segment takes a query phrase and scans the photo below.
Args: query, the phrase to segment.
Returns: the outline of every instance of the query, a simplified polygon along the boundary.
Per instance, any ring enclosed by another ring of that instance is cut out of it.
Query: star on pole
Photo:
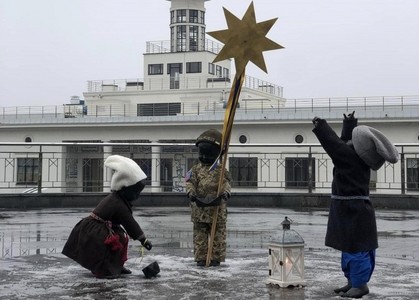
[[[213,61],[216,62],[231,58],[235,59],[236,74],[242,74],[245,70],[246,65],[250,61],[253,63],[265,72],[267,72],[267,70],[263,55],[263,51],[278,49],[284,48],[284,47],[267,38],[266,35],[278,18],[256,23],[254,6],[252,1],[241,21],[225,8],[223,8],[228,27],[229,29],[210,32],[208,34],[223,43],[225,45]]]

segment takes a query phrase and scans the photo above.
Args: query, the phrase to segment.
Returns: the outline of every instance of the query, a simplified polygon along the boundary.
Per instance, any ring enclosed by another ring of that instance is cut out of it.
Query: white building
[[[144,57],[144,74],[143,79],[90,80],[83,100],[73,97],[70,104],[54,107],[19,108],[15,107],[0,108],[0,170],[0,192],[20,191],[41,187],[53,192],[101,191],[109,187],[109,175],[103,167],[103,162],[107,155],[118,153],[135,158],[149,176],[151,191],[182,191],[184,175],[196,158],[194,146],[178,145],[187,143],[192,145],[199,134],[209,128],[222,129],[225,105],[230,91],[232,72],[230,60],[211,63],[223,46],[205,37],[205,0],[172,0],[170,10],[170,40],[147,42]],[[418,158],[418,138],[419,96],[289,100],[283,98],[282,87],[247,76],[244,83],[232,133],[230,154],[228,167],[233,176],[235,191],[297,191],[303,189],[313,192],[330,192],[331,162],[324,153],[311,131],[312,127],[311,119],[316,115],[327,119],[339,134],[342,114],[355,110],[360,123],[375,127],[387,135],[395,144],[406,144],[404,148],[400,147],[404,161],[395,165],[387,165],[374,175],[376,192],[387,192],[391,189],[416,191],[419,185]],[[33,146],[16,144],[30,141]],[[175,143],[170,148],[161,143]],[[93,144],[79,146],[80,142]],[[37,143],[63,143],[54,145]]]

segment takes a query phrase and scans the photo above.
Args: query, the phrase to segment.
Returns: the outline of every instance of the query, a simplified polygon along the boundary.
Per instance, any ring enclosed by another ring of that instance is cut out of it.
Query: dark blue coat
[[[347,141],[352,139],[352,131],[357,125],[357,119],[344,119],[341,137],[340,139],[326,121],[321,119],[313,130],[319,141],[334,163],[331,202],[330,206],[325,245],[346,252],[352,252],[367,251],[378,248],[376,220],[374,209],[369,199],[370,169],[356,153],[353,147],[347,144]]]

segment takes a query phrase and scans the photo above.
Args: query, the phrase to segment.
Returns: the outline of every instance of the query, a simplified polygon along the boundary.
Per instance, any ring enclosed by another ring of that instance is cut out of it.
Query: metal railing
[[[94,80],[87,81],[87,91],[90,93],[123,92],[132,91],[155,90],[163,91],[164,90],[172,90],[195,89],[224,88],[229,89],[231,86],[231,79],[223,77],[197,76],[186,76],[180,75],[179,78],[171,78],[167,77],[163,78],[149,78],[146,80],[140,78],[122,79]],[[246,75],[244,80],[243,87],[278,97],[283,97],[283,87],[257,78]]]
[[[384,96],[380,97],[315,98],[309,99],[288,99],[285,104],[280,100],[273,101],[257,99],[251,101],[241,100],[236,113],[243,116],[258,113],[270,114],[279,119],[283,118],[287,114],[295,116],[288,116],[288,119],[299,119],[298,114],[302,113],[335,112],[339,114],[356,110],[360,116],[363,112],[386,112],[377,116],[373,114],[364,116],[372,118],[382,118],[400,113],[397,117],[402,118],[416,117],[413,112],[419,112],[419,96]],[[0,107],[0,122],[13,122],[18,119],[29,123],[31,119],[54,118],[62,119],[69,118],[94,117],[140,117],[137,104],[115,104],[91,105],[72,105],[74,104],[55,106],[28,106]],[[220,95],[220,100],[216,101],[212,100],[198,102],[190,100],[183,101],[175,111],[162,107],[155,107],[147,116],[161,116],[210,115],[224,113],[228,94],[224,95]]]
[[[154,143],[0,143],[0,193],[43,193],[100,192],[109,190],[111,174],[102,164],[108,155],[119,154],[135,159],[148,176],[146,189],[152,192],[185,192],[185,174],[197,160],[196,147],[192,144]],[[233,178],[232,186],[234,192],[259,193],[330,193],[332,177],[333,163],[319,144],[231,144],[227,166]],[[401,160],[395,164],[386,164],[378,171],[371,174],[371,193],[402,194],[419,192],[419,144],[397,144]]]
[[[159,41],[147,41],[146,44],[146,54],[157,54],[175,52],[181,52],[179,51],[171,51],[171,41],[169,40],[161,40]],[[209,39],[205,39],[205,43],[199,48],[195,49],[198,51],[208,51],[212,53],[217,54],[222,50],[223,44],[217,42]],[[185,49],[185,52],[190,52],[190,50],[186,51]]]

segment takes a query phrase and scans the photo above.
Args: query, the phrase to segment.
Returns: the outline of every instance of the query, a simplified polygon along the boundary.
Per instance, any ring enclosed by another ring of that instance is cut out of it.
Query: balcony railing
[[[159,41],[147,41],[146,44],[146,54],[157,54],[175,52],[181,52],[179,51],[171,51],[171,44],[170,40],[161,40]],[[217,54],[222,50],[223,44],[217,42],[209,39],[205,39],[205,43],[201,47],[196,49],[198,51],[208,51],[212,53]]]
[[[124,92],[141,91],[145,90],[160,91],[170,90],[174,91],[188,89],[186,90],[197,89],[220,88],[229,89],[231,86],[230,78],[202,76],[179,76],[179,78],[171,78],[167,77],[163,78],[150,78],[146,80],[138,78],[132,79],[88,80],[87,89],[89,93]],[[274,96],[279,97],[283,97],[283,87],[265,81],[251,76],[246,76],[242,87],[268,94]]]
[[[284,105],[282,100],[273,101],[264,99],[241,100],[236,114],[243,119],[249,118],[253,120],[267,116],[281,120],[310,119],[316,114],[330,113],[329,118],[334,118],[333,114],[340,117],[345,113],[355,110],[359,117],[375,119],[390,118],[419,118],[419,96],[383,96],[381,97],[358,97],[334,98],[288,99]],[[64,119],[94,117],[141,117],[138,111],[137,104],[115,104],[81,105],[39,106],[28,106],[0,107],[0,122],[7,123],[28,123],[46,118]],[[181,103],[176,113],[169,113],[170,109],[162,107],[155,107],[147,117],[158,116],[160,121],[162,117],[167,116],[208,116],[224,114],[228,93],[220,96],[220,101],[198,101],[186,100]]]
[[[152,192],[185,192],[185,174],[197,160],[196,148],[194,144],[152,143],[136,143],[0,143],[0,193],[67,193],[96,192],[109,191],[111,172],[102,165],[107,156],[117,154],[133,158],[142,168],[148,176],[146,190]],[[227,166],[233,178],[233,192],[260,193],[330,193],[332,177],[333,163],[319,144],[231,144]],[[386,164],[371,176],[371,193],[384,194],[417,194],[419,190],[419,144],[397,144],[401,160],[395,164]]]

